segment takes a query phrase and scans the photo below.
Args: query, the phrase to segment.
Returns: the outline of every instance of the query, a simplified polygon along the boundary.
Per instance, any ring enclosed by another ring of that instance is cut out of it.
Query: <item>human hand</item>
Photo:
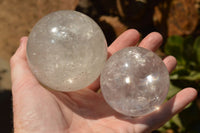
[[[26,54],[27,37],[23,37],[21,40],[21,45],[11,59],[11,69],[12,87],[13,101],[14,123],[14,133],[30,133],[34,132],[41,133],[109,133],[137,133],[150,132],[153,130],[158,128],[177,113],[184,109],[185,106],[195,99],[197,93],[195,89],[191,88],[185,88],[168,101],[161,106],[159,110],[153,112],[145,116],[133,118],[122,115],[113,110],[110,106],[107,105],[101,93],[96,93],[99,89],[99,80],[88,87],[78,91],[70,92],[60,92],[46,89],[42,86],[39,83],[32,74],[27,63]],[[140,37],[139,34],[136,30],[131,29],[125,32],[114,41],[108,49],[109,56],[110,56],[117,51],[125,47],[137,45]],[[162,44],[162,36],[158,33],[154,32],[151,33],[140,42],[139,46],[154,51]],[[176,63],[176,59],[171,56],[167,56],[163,61],[170,73],[175,67]]]

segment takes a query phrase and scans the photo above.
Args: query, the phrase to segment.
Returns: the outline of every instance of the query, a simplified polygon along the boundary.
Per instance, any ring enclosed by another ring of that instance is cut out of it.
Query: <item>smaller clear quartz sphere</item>
[[[81,89],[86,87],[96,80],[100,74],[103,68],[107,58],[107,45],[106,40],[102,31],[98,25],[89,17],[77,11],[64,10],[51,13],[41,19],[33,28],[29,36],[27,47],[27,57],[30,68],[38,80],[44,85],[52,89],[63,91],[73,91]]]
[[[161,58],[152,52],[146,49],[139,47],[128,47],[117,52],[109,58],[101,74],[100,80],[102,93],[106,101],[112,108],[118,112],[128,116],[141,116],[152,112],[158,109],[165,99],[167,95],[169,87],[169,74],[167,69]]]

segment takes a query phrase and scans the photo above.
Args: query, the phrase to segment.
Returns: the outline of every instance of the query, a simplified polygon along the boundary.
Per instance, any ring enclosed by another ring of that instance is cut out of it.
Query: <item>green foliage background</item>
[[[182,89],[186,87],[193,87],[197,89],[197,91],[199,91],[200,85],[200,36],[199,36],[195,38],[191,36],[182,37],[180,36],[172,36],[167,39],[164,49],[164,52],[168,55],[172,55],[176,57],[177,61],[177,66],[170,76],[170,80],[171,80],[169,93],[167,99],[169,99]],[[200,105],[200,101],[198,97],[194,102],[190,104],[181,112],[175,116],[162,127],[158,130],[165,133],[167,129],[173,129],[173,132],[182,133],[200,133],[200,111],[199,109]]]

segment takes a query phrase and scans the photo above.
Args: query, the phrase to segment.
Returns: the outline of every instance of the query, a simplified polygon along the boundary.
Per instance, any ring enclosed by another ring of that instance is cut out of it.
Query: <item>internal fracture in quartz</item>
[[[57,11],[46,16],[41,19],[34,27],[31,32],[29,36],[27,48],[27,56],[29,65],[33,73],[41,83],[48,87],[56,90],[65,91],[71,91],[81,89],[89,85],[98,78],[102,70],[106,60],[107,56],[107,45],[106,40],[102,31],[98,25],[89,17],[81,13],[74,11]]]
[[[130,116],[139,116],[147,114],[153,111],[158,109],[165,99],[167,95],[169,86],[169,74],[167,69],[165,65],[161,59],[157,55],[150,51],[140,47],[128,47],[116,53],[110,57],[105,66],[101,74],[100,82],[101,84],[101,89],[104,97],[108,104],[114,109],[118,112]]]

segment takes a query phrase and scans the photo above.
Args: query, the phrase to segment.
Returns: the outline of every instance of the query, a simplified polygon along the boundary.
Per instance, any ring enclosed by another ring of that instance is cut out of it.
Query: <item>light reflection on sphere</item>
[[[125,115],[132,116],[141,116],[149,113],[159,108],[165,99],[167,95],[169,86],[169,74],[167,69],[161,58],[152,52],[143,48],[139,47],[128,47],[116,53],[109,58],[101,74],[100,83],[101,81],[101,89],[104,97],[108,104],[116,111]]]
[[[47,15],[40,20],[33,28],[29,36],[27,47],[27,56],[29,65],[33,73],[42,84],[52,89],[63,91],[72,91],[81,89],[86,87],[90,84],[97,79],[105,63],[107,56],[107,45],[106,40],[102,31],[98,25],[89,17],[81,13],[74,11],[58,11]]]

